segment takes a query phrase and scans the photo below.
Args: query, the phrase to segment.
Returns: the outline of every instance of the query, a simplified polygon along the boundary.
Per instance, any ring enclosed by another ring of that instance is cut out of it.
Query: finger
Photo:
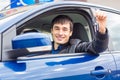
[[[106,17],[106,16],[105,12],[101,11],[96,11],[96,18],[99,19],[105,19]]]

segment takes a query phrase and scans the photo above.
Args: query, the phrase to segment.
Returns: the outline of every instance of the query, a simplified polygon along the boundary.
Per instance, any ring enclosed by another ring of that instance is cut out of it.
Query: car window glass
[[[6,22],[13,19],[14,18],[24,13],[24,12],[20,13],[19,13],[5,18],[1,19],[0,20],[0,25],[1,25]]]
[[[19,13],[11,16],[6,17],[2,19],[0,19],[0,32],[6,27],[8,26],[1,26],[3,25],[7,24],[5,23],[11,21],[20,15],[21,15],[25,12],[21,12],[23,13]]]
[[[119,46],[120,42],[120,38],[119,34],[120,30],[120,20],[119,22],[120,18],[120,15],[118,14],[107,12],[107,25],[109,32],[110,39],[112,39],[112,42],[114,50],[118,50],[119,52],[120,48]]]

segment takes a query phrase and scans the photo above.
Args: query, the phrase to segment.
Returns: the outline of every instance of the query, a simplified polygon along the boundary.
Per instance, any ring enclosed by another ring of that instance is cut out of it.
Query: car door
[[[60,10],[61,12],[64,8],[67,9],[75,9],[77,10],[82,7],[86,9],[87,8],[88,10],[89,15],[92,17],[91,10],[88,5],[83,5],[88,7],[85,7],[84,7],[76,2],[73,3],[69,2],[65,2],[67,3],[58,3],[54,4],[46,5],[41,8],[42,7],[39,7],[34,10],[30,12],[28,12],[23,15],[15,20],[15,22],[18,20],[18,23],[14,23],[14,25],[12,25],[5,30],[1,33],[1,46],[2,44],[1,50],[2,48],[1,55],[2,58],[0,64],[0,79],[2,80],[9,79],[13,80],[16,79],[25,80],[29,79],[29,80],[54,79],[52,80],[56,79],[61,80],[61,79],[66,80],[74,80],[72,79],[79,80],[116,80],[115,76],[114,78],[116,71],[116,67],[113,56],[111,55],[109,50],[107,50],[99,55],[99,56],[88,54],[90,53],[82,53],[64,54],[51,54],[32,56],[23,56],[19,57],[16,59],[12,60],[7,57],[10,55],[5,55],[7,54],[6,50],[8,50],[12,48],[11,46],[11,42],[12,38],[16,36],[17,34],[16,30],[18,26],[23,25],[21,25],[29,20],[33,21],[32,20],[32,18],[37,17],[38,17],[38,13],[40,15],[42,15],[42,13],[49,13],[49,11]],[[94,28],[91,28],[91,34],[94,35]],[[92,18],[91,21],[91,23],[93,18]],[[7,21],[6,24],[8,23]]]
[[[88,79],[95,80],[100,80],[98,79],[105,80],[117,80],[113,78],[113,76],[116,70],[115,64],[113,58],[110,54],[106,54],[98,56],[89,55],[88,53],[86,54],[84,53],[83,55],[81,54],[62,55],[48,55],[41,57],[24,57],[20,58],[23,60],[12,61],[2,62],[0,63],[1,67],[0,70],[1,70],[0,74],[1,72],[0,78],[4,80],[5,79],[20,79],[24,80],[31,79],[29,80],[48,79],[58,79],[70,80],[74,79],[79,80],[79,79],[86,80],[90,80]]]

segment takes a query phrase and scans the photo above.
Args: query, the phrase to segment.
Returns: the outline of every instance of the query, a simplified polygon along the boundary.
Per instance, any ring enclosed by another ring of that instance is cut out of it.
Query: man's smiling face
[[[68,42],[71,35],[72,35],[72,31],[70,29],[70,24],[71,23],[67,22],[63,24],[59,23],[54,24],[52,29],[51,30],[51,34],[52,32],[53,39],[55,43],[56,44],[60,45],[58,44],[64,44]]]

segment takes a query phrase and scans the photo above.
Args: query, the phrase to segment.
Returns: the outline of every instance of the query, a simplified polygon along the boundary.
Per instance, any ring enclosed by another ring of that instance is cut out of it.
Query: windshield
[[[24,12],[20,13],[19,13],[5,18],[0,20],[0,32],[1,32],[7,28],[9,26],[5,26],[9,23],[8,22],[12,20],[18,16],[23,14]]]
[[[22,15],[23,14],[27,11],[31,9],[36,7],[37,6],[39,5],[32,5],[30,6],[19,7],[17,8],[11,9],[4,11],[0,12],[0,14],[4,14],[2,15],[4,16],[0,17],[0,32],[6,28],[7,28],[7,24],[9,25],[10,24],[12,23],[8,23],[10,21],[14,19],[18,16]],[[6,21],[7,23],[6,25]]]
[[[0,20],[0,26],[6,22],[13,19],[14,18],[24,13],[23,11],[22,13],[20,13],[7,17]]]

